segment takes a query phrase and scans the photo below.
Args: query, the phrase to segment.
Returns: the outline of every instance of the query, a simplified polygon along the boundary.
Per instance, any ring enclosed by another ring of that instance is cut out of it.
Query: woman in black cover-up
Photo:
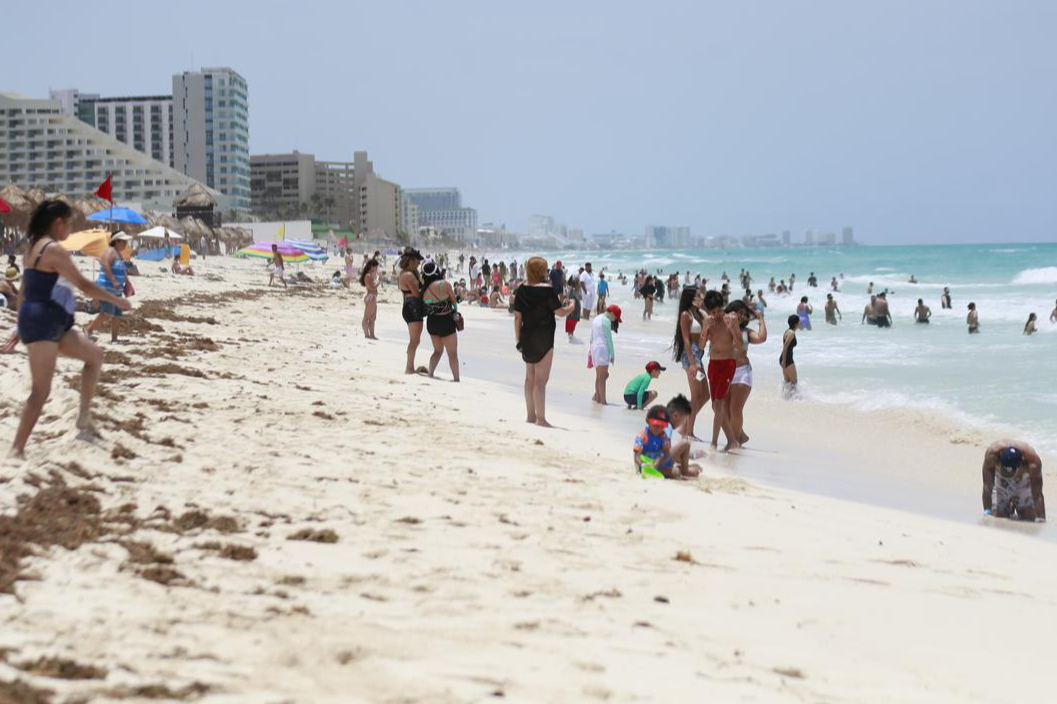
[[[563,307],[556,293],[547,279],[548,263],[540,257],[534,257],[526,263],[526,282],[517,289],[514,308],[517,346],[526,364],[526,374],[524,387],[528,422],[545,427],[551,427],[545,418],[546,388],[553,359],[554,336],[556,327],[555,315],[564,317],[572,311],[575,304],[571,302]]]

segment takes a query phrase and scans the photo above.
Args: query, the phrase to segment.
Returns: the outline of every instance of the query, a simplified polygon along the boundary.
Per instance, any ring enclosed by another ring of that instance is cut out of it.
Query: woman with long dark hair
[[[744,433],[744,409],[752,389],[753,381],[752,367],[748,357],[749,345],[765,343],[767,336],[766,324],[762,312],[751,307],[743,301],[736,301],[730,303],[725,309],[724,313],[733,313],[738,314],[740,333],[743,337],[741,344],[734,344],[736,366],[729,393],[729,410],[732,434],[737,440],[738,444],[744,446],[750,438]],[[758,329],[754,330],[748,327],[749,322],[754,318],[759,321]]]
[[[93,299],[107,302],[122,311],[131,309],[127,299],[119,298],[83,276],[68,252],[56,244],[68,238],[73,209],[63,201],[45,200],[33,211],[28,228],[29,246],[23,258],[24,282],[19,298],[18,333],[28,352],[31,377],[31,391],[26,401],[11,451],[11,456],[23,458],[27,441],[50,394],[58,354],[83,361],[80,405],[76,426],[83,436],[98,435],[91,419],[90,408],[101,369],[104,354],[98,346],[73,329],[75,300],[69,283]]]
[[[364,298],[364,311],[361,325],[366,338],[376,340],[375,329],[375,324],[377,316],[377,290],[378,286],[377,271],[379,264],[378,260],[373,258],[366,263],[359,277],[360,284],[365,287],[366,291]]]
[[[696,418],[701,409],[708,403],[710,397],[708,382],[702,367],[703,351],[698,344],[702,333],[703,314],[701,310],[703,295],[699,288],[690,286],[683,289],[679,301],[676,328],[673,341],[673,358],[682,365],[686,374],[690,391],[691,412],[680,431],[688,438],[694,438]]]
[[[424,258],[419,251],[408,246],[400,258],[399,265],[401,272],[398,279],[398,286],[403,296],[402,316],[409,329],[409,342],[407,347],[405,373],[412,374],[416,373],[415,362],[415,355],[420,342],[425,316],[424,306],[421,296],[422,291],[418,268]]]
[[[447,354],[454,381],[459,382],[460,378],[458,354],[458,340],[456,320],[457,308],[456,299],[451,286],[444,278],[444,273],[434,261],[428,261],[423,267],[424,276],[422,294],[427,316],[426,327],[434,348],[428,366],[429,374],[432,378],[443,353]]]

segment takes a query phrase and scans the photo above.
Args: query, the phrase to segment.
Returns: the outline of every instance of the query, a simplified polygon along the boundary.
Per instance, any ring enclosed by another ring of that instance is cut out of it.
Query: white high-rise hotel
[[[154,160],[172,168],[225,195],[232,208],[248,212],[250,207],[249,131],[248,120],[248,88],[246,80],[234,70],[225,67],[186,72],[172,76],[172,95],[110,97],[81,93],[75,89],[52,91],[50,96],[61,105],[62,112],[78,119]]]

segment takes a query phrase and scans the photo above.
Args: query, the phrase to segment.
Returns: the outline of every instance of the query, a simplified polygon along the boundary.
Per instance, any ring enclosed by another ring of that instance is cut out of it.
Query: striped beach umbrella
[[[286,244],[291,245],[301,250],[307,255],[310,260],[315,261],[324,262],[330,258],[325,248],[314,242],[292,241],[287,239]]]
[[[298,263],[309,261],[308,255],[301,249],[286,242],[280,242],[276,243],[268,242],[257,242],[236,252],[233,256],[240,257],[248,257],[269,259],[273,256],[272,249],[273,244],[277,245],[279,253],[282,255],[284,261],[290,263]]]

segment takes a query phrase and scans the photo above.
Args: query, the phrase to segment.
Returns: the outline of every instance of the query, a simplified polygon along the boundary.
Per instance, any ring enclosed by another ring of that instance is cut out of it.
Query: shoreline
[[[1014,649],[980,648],[981,612],[1032,624],[1057,618],[1057,574],[1047,569],[1054,547],[1018,534],[763,485],[737,467],[706,466],[701,482],[642,481],[631,470],[629,429],[642,421],[621,408],[566,410],[563,396],[590,404],[584,345],[556,360],[548,415],[563,431],[528,426],[518,385],[523,373],[507,315],[469,309],[459,352],[466,354],[462,384],[425,378],[400,374],[406,335],[392,286],[382,292],[377,342],[365,342],[359,331],[361,295],[315,287],[289,292],[261,287],[264,269],[241,262],[209,259],[195,280],[146,272],[136,305],[152,315],[121,345],[109,345],[104,394],[95,407],[106,437],[99,445],[78,442],[71,433],[76,366],[63,361],[25,467],[0,463],[0,514],[13,514],[17,495],[33,496],[55,478],[98,499],[110,531],[73,549],[34,548],[14,597],[0,593],[0,689],[12,681],[68,699],[114,700],[154,686],[205,702],[479,701],[501,696],[517,701],[674,701],[690,693],[723,701],[875,701],[984,703],[997,671],[1045,669],[1049,653],[1043,629],[1027,629]],[[764,394],[749,401],[750,434],[763,463],[796,451],[780,441],[786,419],[766,420]],[[28,666],[46,656],[103,671],[95,678],[64,681]],[[27,374],[22,353],[0,368],[0,389],[24,389]],[[0,422],[5,438],[14,430],[16,400],[5,394]],[[621,357],[619,339],[611,390],[638,369]],[[653,388],[681,391],[681,373],[671,367]],[[1018,693],[1045,695],[1043,679],[1028,678]],[[503,371],[504,384],[487,380],[489,363]]]

